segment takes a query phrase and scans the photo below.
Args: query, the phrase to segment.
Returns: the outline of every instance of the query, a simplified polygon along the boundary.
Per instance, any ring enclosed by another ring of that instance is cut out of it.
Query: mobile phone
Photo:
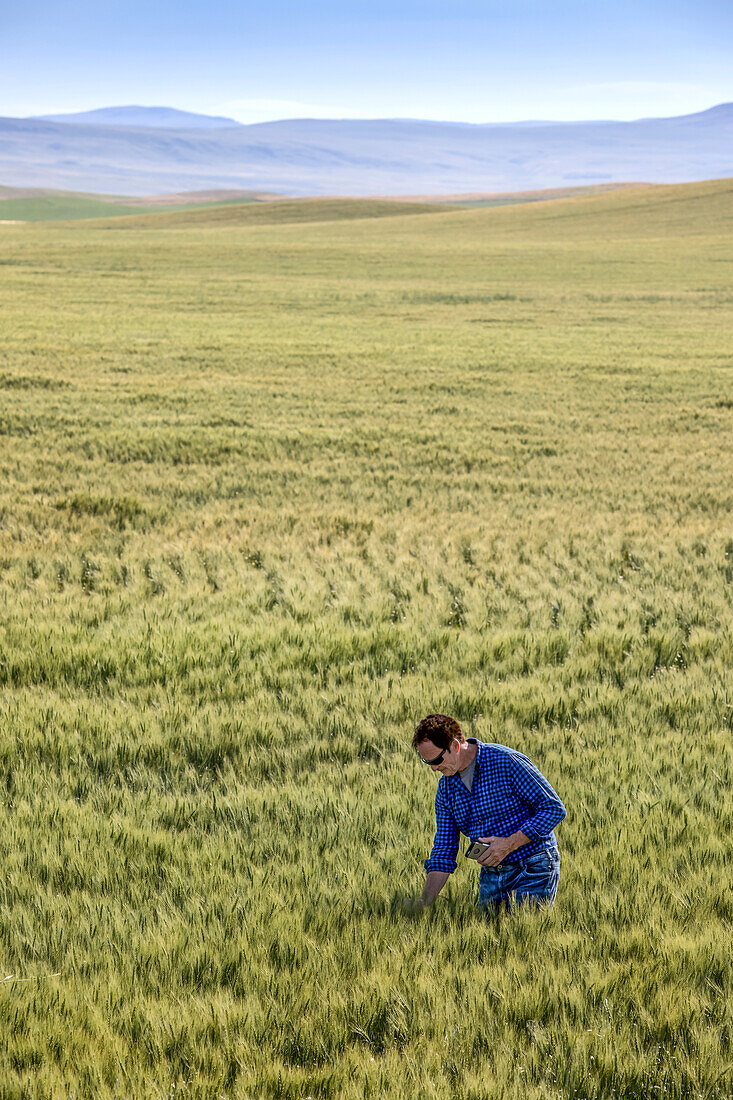
[[[476,841],[472,841],[466,850],[465,854],[466,858],[477,860],[479,857],[489,849],[489,845]]]

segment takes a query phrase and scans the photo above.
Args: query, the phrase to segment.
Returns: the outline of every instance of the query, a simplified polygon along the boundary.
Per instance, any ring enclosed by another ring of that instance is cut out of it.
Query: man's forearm
[[[511,852],[516,851],[520,848],[531,842],[531,838],[522,831],[521,830],[516,832],[506,839],[512,845]]]
[[[424,905],[428,905],[432,903],[445,885],[450,876],[450,872],[432,871],[427,874],[426,882],[420,899]]]
[[[530,842],[530,838],[520,830],[508,837],[479,837],[479,841],[488,845],[487,849],[478,859],[479,864],[484,867],[498,867],[506,857]]]

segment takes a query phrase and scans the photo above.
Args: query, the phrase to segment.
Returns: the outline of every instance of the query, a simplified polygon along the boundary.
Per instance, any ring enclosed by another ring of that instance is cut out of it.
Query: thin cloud
[[[216,109],[242,122],[251,122],[298,118],[363,118],[365,113],[338,105],[318,104],[272,98],[253,98],[232,100],[222,104]]]
[[[587,92],[621,94],[637,94],[656,93],[680,95],[697,95],[710,94],[709,90],[701,85],[677,82],[641,81],[617,81],[608,82],[589,83],[566,88],[562,90],[561,94],[573,95]]]
[[[563,88],[554,95],[548,95],[548,110],[552,110],[552,103],[563,116],[571,114],[576,118],[615,118],[666,117],[692,113],[710,108],[730,97],[711,87],[691,82],[640,80],[590,82]]]

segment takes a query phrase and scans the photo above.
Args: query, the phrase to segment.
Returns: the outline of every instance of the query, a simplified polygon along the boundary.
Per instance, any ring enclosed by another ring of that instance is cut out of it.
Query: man
[[[515,904],[551,904],[555,897],[559,879],[560,858],[553,829],[566,815],[566,810],[553,788],[525,755],[505,746],[466,739],[456,719],[435,713],[424,718],[416,728],[412,743],[423,763],[441,775],[435,799],[436,834],[430,857],[424,862],[427,878],[421,897],[407,900],[406,907],[417,911],[432,903],[455,869],[460,833],[489,846],[480,858],[479,905],[490,913]]]

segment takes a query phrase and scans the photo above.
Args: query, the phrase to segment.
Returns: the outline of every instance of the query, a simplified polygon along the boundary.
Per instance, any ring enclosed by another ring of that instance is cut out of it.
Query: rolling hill
[[[216,129],[237,127],[242,125],[227,117],[203,115],[167,107],[121,106],[96,109],[84,112],[35,116],[41,120],[83,125],[102,125],[132,127],[149,127],[169,129]]]
[[[287,197],[264,192],[241,190],[196,191],[138,197],[97,195],[91,193],[35,188],[16,188],[0,185],[0,223],[80,220],[111,217],[117,218],[154,212],[162,214],[225,208],[221,215],[213,213],[210,221],[217,224],[240,224],[236,207],[248,204],[266,204],[275,200],[284,210],[254,216],[254,222],[292,220],[288,212],[295,209]],[[322,220],[311,213],[317,209],[361,209],[370,211],[366,216],[383,216],[395,206],[394,214],[422,212],[431,206],[485,207],[543,201],[638,186],[634,184],[609,184],[584,187],[551,189],[538,191],[446,196],[415,196],[353,199],[345,203],[337,198],[303,199],[300,204],[310,213],[295,220]],[[158,224],[167,225],[168,221],[164,218]]]
[[[106,217],[119,217],[139,214],[142,210],[161,211],[178,211],[223,205],[229,206],[264,201],[270,197],[257,192],[191,192],[187,194],[151,196],[141,198],[97,195],[88,193],[45,189],[0,187],[0,221],[16,221],[27,222],[79,220]]]
[[[144,213],[108,221],[92,221],[89,225],[125,229],[156,229],[198,227],[225,227],[325,222],[432,214],[455,209],[449,205],[376,199],[336,198],[313,198],[262,203],[236,204],[213,204],[195,209],[178,209],[174,211]]]
[[[127,230],[149,229],[228,228],[362,220],[420,215],[448,215],[429,222],[448,234],[472,221],[477,235],[508,239],[530,233],[538,241],[580,241],[633,238],[656,239],[672,234],[679,237],[715,234],[733,224],[733,178],[688,184],[668,185],[643,184],[613,191],[575,194],[538,201],[514,202],[492,208],[466,208],[462,203],[444,204],[365,199],[301,199],[252,204],[219,204],[206,207],[155,212],[85,222],[85,227]]]
[[[305,195],[389,195],[481,191],[511,191],[641,180],[672,183],[733,175],[733,104],[724,104],[708,111],[683,117],[626,122],[526,123],[511,125],[480,125],[402,120],[335,121],[306,119],[210,129],[107,125],[10,118],[0,119],[0,178],[5,184],[133,194],[200,189],[241,188]]]

